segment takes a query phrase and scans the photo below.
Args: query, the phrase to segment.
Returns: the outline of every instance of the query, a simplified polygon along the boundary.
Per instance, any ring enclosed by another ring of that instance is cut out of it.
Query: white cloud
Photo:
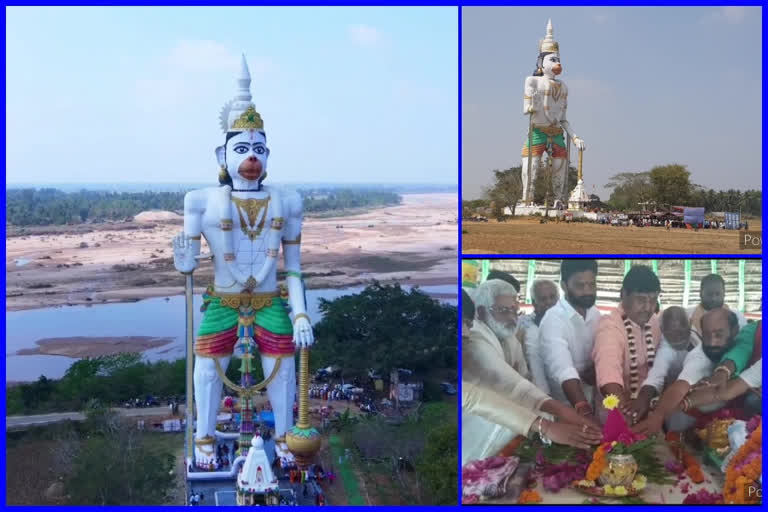
[[[235,91],[235,80],[240,72],[241,53],[230,48],[226,45],[213,40],[180,40],[154,61],[146,65],[143,72],[135,80],[134,84],[137,103],[141,109],[147,111],[171,109],[178,106],[201,101],[222,86],[221,76],[227,77],[225,81],[233,95]],[[257,81],[273,68],[270,59],[249,57],[245,54],[252,80]],[[221,103],[227,98],[222,96]]]
[[[615,22],[616,18],[615,14],[607,11],[595,10],[592,15],[593,21],[598,24],[606,24]]]
[[[348,26],[348,35],[354,43],[363,46],[373,46],[379,44],[383,38],[383,34],[376,28],[369,25],[361,24]]]
[[[711,23],[722,22],[732,24],[739,24],[746,18],[750,8],[748,7],[731,6],[727,7],[719,7],[702,17],[700,21],[702,23]]]

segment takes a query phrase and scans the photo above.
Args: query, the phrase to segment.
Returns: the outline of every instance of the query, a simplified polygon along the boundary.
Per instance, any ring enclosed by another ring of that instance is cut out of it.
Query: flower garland
[[[636,343],[631,322],[625,312],[622,316],[622,319],[625,329],[627,335],[630,360],[630,395],[633,399],[637,397],[639,386],[639,376]],[[653,342],[653,333],[650,324],[646,324],[643,328],[646,348],[646,359],[649,368],[653,366],[655,355],[655,348]]]
[[[723,494],[726,504],[756,504],[761,502],[757,492],[747,494],[747,489],[761,476],[762,470],[762,420],[752,433],[746,443],[740,448],[727,467],[725,484]]]
[[[542,498],[538,492],[534,490],[530,489],[525,489],[521,494],[518,499],[518,504],[529,504],[540,503],[542,502]]]
[[[587,470],[586,476],[586,480],[593,482],[597,480],[600,475],[607,465],[605,454],[606,454],[604,445],[600,445],[595,451],[591,462]]]
[[[689,477],[694,483],[702,483],[705,479],[705,478],[700,465],[694,456],[689,453],[683,448],[679,432],[668,432],[665,439],[670,443],[670,450],[675,457],[682,462]]]
[[[701,469],[701,466],[694,456],[687,452],[683,447],[682,441],[680,437],[680,432],[667,432],[666,439],[670,443],[669,448],[672,453],[678,460],[682,462],[685,467],[685,471],[693,483],[698,484],[704,481],[704,473]]]

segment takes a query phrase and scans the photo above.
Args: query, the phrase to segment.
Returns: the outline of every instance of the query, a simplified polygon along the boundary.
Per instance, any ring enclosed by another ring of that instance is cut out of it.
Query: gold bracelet
[[[723,371],[727,373],[727,379],[730,380],[732,373],[730,369],[723,365],[719,366],[718,366],[713,373],[713,374],[717,372],[718,371]]]
[[[306,318],[308,322],[312,323],[311,322],[311,320],[309,316],[305,313],[299,313],[294,316],[294,324],[300,318]]]

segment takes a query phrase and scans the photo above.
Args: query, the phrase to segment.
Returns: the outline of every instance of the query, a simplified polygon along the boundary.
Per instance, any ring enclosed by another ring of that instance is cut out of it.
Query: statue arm
[[[576,135],[566,117],[567,112],[567,108],[568,92],[567,88],[564,83],[562,88],[565,88],[564,93],[565,94],[561,120],[560,123],[566,133],[570,139],[579,149],[584,150],[585,148],[583,140],[577,135]]]
[[[524,101],[523,114],[526,115],[530,114],[534,112],[534,98],[536,94],[536,84],[535,77],[527,77],[525,82],[524,93]]]
[[[314,340],[309,320],[306,316],[307,312],[304,296],[304,287],[301,275],[301,233],[303,217],[303,210],[302,199],[298,193],[293,193],[285,196],[285,205],[286,217],[282,241],[283,247],[284,267],[287,274],[286,280],[289,296],[289,302],[295,319],[294,328],[294,342],[300,346],[310,346]]]

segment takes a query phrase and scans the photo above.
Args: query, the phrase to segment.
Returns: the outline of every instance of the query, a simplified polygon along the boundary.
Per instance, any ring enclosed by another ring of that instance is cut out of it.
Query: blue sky
[[[676,162],[688,165],[694,183],[717,189],[761,189],[762,149],[762,12],[760,7],[697,8],[521,7],[483,8],[463,8],[462,35],[462,168],[462,192],[464,199],[478,198],[483,187],[492,183],[492,170],[521,165],[520,152],[527,133],[528,122],[522,111],[524,79],[535,69],[538,41],[544,37],[548,17],[552,19],[555,38],[559,43],[564,71],[562,77],[569,87],[568,118],[576,133],[584,139],[587,147],[583,158],[585,185],[606,199],[609,195],[602,187],[615,173],[649,171],[653,166]],[[576,160],[576,151],[572,147],[572,162]]]
[[[218,171],[213,149],[224,141],[217,119],[223,104],[234,96],[241,52],[245,52],[252,75],[251,89],[256,107],[263,117],[271,151],[269,177],[275,181],[396,182],[457,183],[458,17],[456,8],[226,8],[43,7],[7,9],[7,153],[7,182],[216,182]]]

